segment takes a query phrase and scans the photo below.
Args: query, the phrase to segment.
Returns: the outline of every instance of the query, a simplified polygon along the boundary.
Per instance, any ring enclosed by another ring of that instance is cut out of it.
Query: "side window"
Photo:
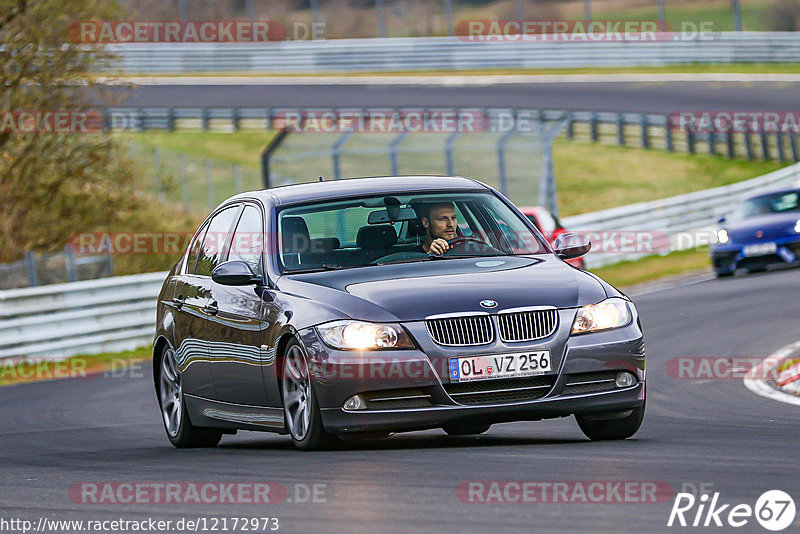
[[[251,205],[247,205],[244,209],[234,234],[229,255],[229,260],[241,260],[247,263],[254,273],[259,273],[260,263],[260,258],[263,251],[263,246],[264,234],[261,213],[259,209]]]
[[[197,234],[191,244],[190,247],[185,269],[185,273],[190,274],[194,274],[197,260],[207,228],[205,225]]]
[[[227,240],[229,231],[233,222],[234,218],[238,211],[239,206],[234,206],[225,209],[213,217],[205,234],[202,244],[202,248],[199,254],[195,274],[206,276],[210,276],[212,271],[224,258],[226,251],[224,247]]]

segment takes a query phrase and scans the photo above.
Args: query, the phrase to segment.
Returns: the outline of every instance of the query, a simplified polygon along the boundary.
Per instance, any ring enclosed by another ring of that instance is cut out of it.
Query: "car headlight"
[[[632,316],[629,304],[626,300],[619,298],[610,298],[596,304],[585,306],[579,309],[573,324],[571,334],[578,334],[606,330],[626,326],[631,320]]]
[[[333,348],[348,350],[370,350],[393,349],[405,349],[414,348],[410,339],[400,324],[381,324],[347,320],[343,320],[325,324],[315,327],[324,343]]]
[[[728,242],[729,241],[729,237],[727,232],[725,229],[721,229],[717,231],[717,239],[719,243],[723,244]]]
[[[797,233],[800,233],[800,218],[796,223],[794,227],[794,231]]]

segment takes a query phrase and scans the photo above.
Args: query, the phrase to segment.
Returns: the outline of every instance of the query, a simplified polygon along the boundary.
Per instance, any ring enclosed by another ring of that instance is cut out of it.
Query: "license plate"
[[[758,256],[776,253],[777,249],[776,243],[772,242],[765,242],[767,243],[762,243],[745,246],[743,249],[743,256]]]
[[[549,350],[510,354],[454,358],[449,359],[450,381],[453,382],[532,376],[546,374],[552,371],[552,364]]]

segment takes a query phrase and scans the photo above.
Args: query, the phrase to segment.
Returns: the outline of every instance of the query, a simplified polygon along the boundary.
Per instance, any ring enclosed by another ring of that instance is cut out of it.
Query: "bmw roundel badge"
[[[487,300],[482,300],[480,303],[481,306],[485,308],[494,308],[497,306],[497,302],[493,300]]]

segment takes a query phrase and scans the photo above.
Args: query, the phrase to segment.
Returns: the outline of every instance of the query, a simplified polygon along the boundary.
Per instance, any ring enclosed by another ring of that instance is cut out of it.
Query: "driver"
[[[435,203],[426,203],[419,206],[418,211],[422,225],[426,230],[426,240],[420,245],[419,250],[426,253],[442,255],[446,253],[450,248],[448,241],[456,237],[457,217],[454,202],[437,202]]]

